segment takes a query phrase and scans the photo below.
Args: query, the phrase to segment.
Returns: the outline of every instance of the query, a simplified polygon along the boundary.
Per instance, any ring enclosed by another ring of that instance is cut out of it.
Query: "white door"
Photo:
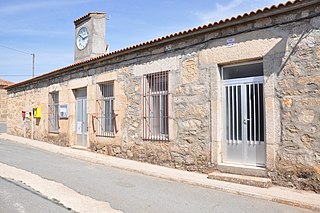
[[[87,123],[88,125],[87,118],[88,120],[87,113],[87,105],[86,88],[84,89],[80,89],[76,90],[75,95],[76,93],[76,141],[78,146],[82,146],[86,147],[87,145],[87,130],[88,132]]]
[[[266,148],[265,141],[265,134],[264,103],[263,80],[263,76],[256,76],[254,77],[237,78],[233,79],[223,80],[223,98],[224,120],[224,131],[223,154],[223,163],[229,163],[264,167],[265,165]]]

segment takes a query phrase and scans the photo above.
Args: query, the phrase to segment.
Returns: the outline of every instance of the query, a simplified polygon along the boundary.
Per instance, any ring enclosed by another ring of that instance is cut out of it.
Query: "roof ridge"
[[[9,86],[15,84],[12,82],[7,80],[1,79],[0,80],[0,86]]]
[[[87,18],[92,14],[107,14],[104,12],[88,12],[87,14],[81,17],[74,20],[74,23],[76,23]]]

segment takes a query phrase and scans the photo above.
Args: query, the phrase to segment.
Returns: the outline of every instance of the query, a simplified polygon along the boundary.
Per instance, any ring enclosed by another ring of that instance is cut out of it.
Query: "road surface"
[[[67,212],[71,205],[73,211],[79,212],[84,205],[100,206],[108,212],[142,213],[146,212],[155,213],[190,213],[235,212],[239,213],[244,212],[290,212],[294,213],[310,211],[260,199],[227,193],[219,191],[161,179],[109,167],[67,157],[9,141],[0,140],[0,194],[0,205],[9,210],[3,212]]]

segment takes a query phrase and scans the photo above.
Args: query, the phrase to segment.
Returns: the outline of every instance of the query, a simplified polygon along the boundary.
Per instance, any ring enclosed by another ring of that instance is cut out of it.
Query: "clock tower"
[[[106,14],[103,12],[92,12],[74,21],[75,27],[75,62],[86,60],[100,55],[106,53],[106,45],[105,41],[106,37]]]

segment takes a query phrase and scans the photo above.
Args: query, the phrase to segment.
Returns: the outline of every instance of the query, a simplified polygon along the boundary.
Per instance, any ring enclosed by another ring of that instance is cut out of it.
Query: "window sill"
[[[148,141],[159,142],[157,141],[162,142],[169,142],[170,141],[168,137],[150,137],[146,138],[141,138],[145,141]]]
[[[58,131],[48,131],[49,134],[60,134],[60,132]]]
[[[115,138],[115,135],[96,135],[96,137],[103,138]]]

